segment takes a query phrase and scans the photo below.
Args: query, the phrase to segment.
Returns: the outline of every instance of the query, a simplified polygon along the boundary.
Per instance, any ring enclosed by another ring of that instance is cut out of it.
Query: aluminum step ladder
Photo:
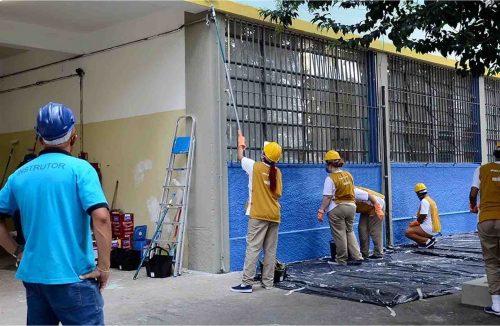
[[[139,273],[144,263],[150,256],[155,247],[159,246],[169,251],[169,255],[173,257],[173,266],[174,264],[173,276],[179,276],[182,272],[182,262],[183,258],[186,221],[188,214],[190,183],[195,145],[195,129],[196,121],[193,116],[186,115],[178,118],[176,124],[170,156],[166,172],[154,235],[143,256],[140,264],[134,275],[133,280],[137,279]],[[179,136],[180,130],[183,126],[185,130],[185,136]]]

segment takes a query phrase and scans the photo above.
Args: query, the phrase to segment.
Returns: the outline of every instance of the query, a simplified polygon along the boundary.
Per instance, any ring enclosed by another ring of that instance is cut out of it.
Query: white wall
[[[105,121],[185,108],[185,83],[184,30],[174,34],[80,59],[60,64],[24,74],[0,80],[0,90],[6,89],[71,74],[80,66],[86,72],[84,86],[84,113],[85,123]],[[38,108],[50,100],[60,100],[71,106],[77,114],[79,102],[78,78],[74,78],[10,93],[0,94],[0,133],[5,133],[33,129],[33,121]],[[12,64],[16,63],[15,57],[8,60]]]

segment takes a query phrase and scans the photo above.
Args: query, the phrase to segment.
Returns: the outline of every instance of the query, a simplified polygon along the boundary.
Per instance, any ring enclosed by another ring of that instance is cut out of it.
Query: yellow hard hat
[[[334,150],[330,150],[325,154],[324,161],[340,160],[341,158],[338,152]]]
[[[280,145],[278,143],[274,142],[264,142],[263,152],[266,157],[266,158],[275,163],[277,163],[281,157],[282,155],[282,149]]]
[[[425,184],[423,183],[417,183],[415,186],[415,187],[414,191],[416,192],[427,191],[427,188]]]

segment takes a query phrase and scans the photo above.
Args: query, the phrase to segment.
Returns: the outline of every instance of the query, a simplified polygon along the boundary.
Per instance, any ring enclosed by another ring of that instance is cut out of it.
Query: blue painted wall
[[[468,213],[468,197],[473,173],[478,165],[474,164],[401,164],[392,163],[392,167],[393,197],[392,195],[393,212],[394,240],[395,244],[409,243],[410,241],[404,237],[404,231],[408,224],[414,217],[419,205],[419,201],[413,191],[414,184],[421,181],[427,185],[430,196],[436,201],[441,218],[443,235],[468,232],[476,230],[477,215]]]
[[[394,236],[395,244],[401,244],[410,242],[404,237],[404,230],[417,211],[419,202],[413,191],[414,183],[423,182],[428,186],[430,196],[436,200],[440,213],[444,235],[474,231],[476,227],[476,216],[468,212],[468,194],[474,170],[478,165],[470,164],[392,164],[393,196]],[[285,262],[297,261],[330,255],[328,242],[332,239],[327,220],[322,225],[316,221],[316,213],[321,201],[323,184],[326,173],[322,165],[279,165],[283,175],[284,193],[280,201],[282,206],[282,222],[280,226],[278,245],[278,258]],[[247,218],[244,214],[248,190],[247,186],[248,180],[245,173],[238,164],[230,164],[228,168],[229,196],[229,210],[231,271],[241,270],[243,266],[246,242]],[[345,168],[353,174],[356,184],[376,190],[381,190],[381,167],[375,163],[367,165],[349,165]]]
[[[323,165],[278,165],[282,172],[284,192],[280,201],[282,208],[282,222],[280,226],[278,245],[278,258],[285,262],[295,261],[330,255],[328,242],[332,239],[327,220],[321,224],[317,222],[316,216],[321,200],[324,180],[327,175]],[[232,164],[228,169],[230,249],[231,270],[241,270],[243,266],[246,242],[247,223],[248,219],[245,215],[245,205],[248,194],[248,178],[239,165]],[[375,164],[367,165],[349,165],[345,168],[352,173],[356,184],[377,190],[381,186],[380,171],[380,166]]]

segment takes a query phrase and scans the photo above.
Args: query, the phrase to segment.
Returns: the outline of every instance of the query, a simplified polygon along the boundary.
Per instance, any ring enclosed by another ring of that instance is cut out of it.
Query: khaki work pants
[[[264,257],[262,275],[262,282],[265,287],[273,287],[274,283],[274,274],[276,263],[276,256],[279,224],[274,222],[267,221],[250,218],[248,220],[247,242],[242,283],[248,285],[252,285],[253,284],[256,272],[256,265],[261,249],[264,251]]]
[[[372,240],[374,245],[374,256],[383,256],[383,244],[382,229],[383,221],[378,219],[375,214],[361,214],[358,226],[358,230],[360,242],[361,253],[363,258],[367,258],[369,254],[370,236]]]
[[[342,204],[337,206],[332,210],[328,214],[331,232],[336,245],[336,262],[340,264],[346,264],[348,259],[349,252],[354,260],[361,260],[362,258],[357,240],[354,234],[353,229],[356,207],[350,205]]]
[[[500,295],[500,220],[487,220],[478,224],[478,232],[481,244],[489,289],[489,293],[492,295]]]

